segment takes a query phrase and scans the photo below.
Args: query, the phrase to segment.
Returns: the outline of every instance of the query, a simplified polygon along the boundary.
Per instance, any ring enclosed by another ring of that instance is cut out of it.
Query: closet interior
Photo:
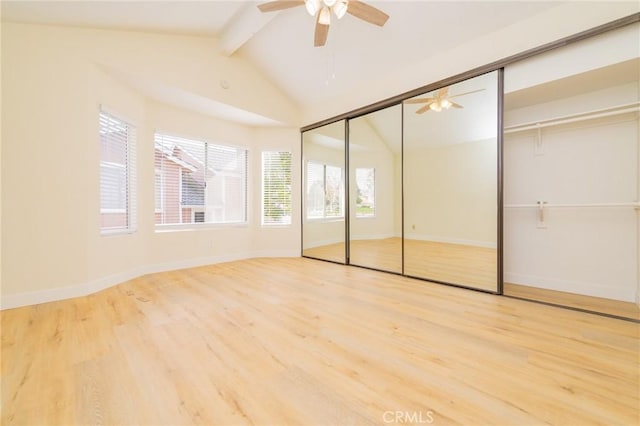
[[[640,156],[638,147],[640,92],[639,84],[640,69],[638,29],[637,24],[598,36],[505,67],[504,123],[504,294],[613,315],[640,319],[638,303],[639,281],[639,182]]]

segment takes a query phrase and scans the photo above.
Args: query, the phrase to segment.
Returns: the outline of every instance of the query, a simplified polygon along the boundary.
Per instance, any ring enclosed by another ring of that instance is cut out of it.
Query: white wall
[[[293,165],[299,164],[299,132],[294,128],[253,128],[165,105],[148,99],[137,88],[125,83],[114,68],[126,70],[189,91],[205,93],[219,101],[229,100],[216,87],[220,67],[242,82],[232,102],[241,106],[258,99],[249,110],[277,119],[288,115],[294,108],[287,104],[286,99],[245,64],[234,62],[224,63],[210,54],[210,40],[196,37],[184,37],[14,24],[3,24],[2,29],[2,150],[2,231],[2,308],[85,294],[144,273],[259,255],[298,255],[300,238],[299,215],[290,227],[267,229],[260,226],[260,151],[267,148],[293,150]],[[154,232],[154,203],[153,134],[156,130],[239,145],[249,148],[249,219],[247,225],[223,226],[188,231]],[[98,113],[101,104],[137,126],[137,157],[138,231],[129,235],[101,236],[99,229],[99,172]],[[299,202],[299,189],[293,185],[293,206]],[[299,181],[299,169],[295,165],[293,179]]]

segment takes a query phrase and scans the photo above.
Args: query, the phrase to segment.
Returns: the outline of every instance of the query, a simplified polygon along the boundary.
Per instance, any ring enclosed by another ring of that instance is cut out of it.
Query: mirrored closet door
[[[504,294],[640,320],[639,250],[639,123],[640,30],[638,24],[626,27],[515,63],[505,68],[504,191]]]
[[[404,273],[410,276],[493,292],[498,292],[498,199],[499,71],[494,71],[404,101],[403,144],[404,238]]]
[[[302,136],[303,152],[303,212],[302,255],[309,257],[341,263],[346,263],[346,242],[345,163],[345,121],[341,120],[327,125],[303,132]]]
[[[398,273],[402,273],[402,200],[401,173],[402,162],[401,153],[402,105],[396,105],[349,120],[349,204],[350,208],[349,223],[349,264]]]

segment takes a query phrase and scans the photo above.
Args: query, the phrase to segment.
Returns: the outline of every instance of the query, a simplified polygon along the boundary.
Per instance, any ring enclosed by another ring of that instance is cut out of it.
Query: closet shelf
[[[595,203],[573,204],[562,204],[546,203],[543,204],[544,208],[592,208],[625,207],[631,207],[640,208],[640,202],[612,203]],[[504,205],[504,208],[539,208],[542,206],[538,203],[534,204],[508,204]]]
[[[582,113],[567,115],[555,118],[530,122],[509,126],[504,128],[504,133],[512,133],[543,128],[563,124],[611,116],[640,111],[640,102],[630,103],[606,108],[594,110]]]

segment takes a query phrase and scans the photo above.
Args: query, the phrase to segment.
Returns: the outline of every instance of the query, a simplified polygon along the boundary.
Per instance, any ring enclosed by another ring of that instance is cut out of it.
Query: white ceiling
[[[384,28],[368,24],[348,14],[341,20],[333,19],[327,45],[322,48],[313,48],[314,19],[307,14],[303,6],[268,14],[261,14],[256,7],[260,2],[246,1],[9,1],[2,0],[2,20],[9,21],[211,36],[219,39],[222,55],[241,55],[265,75],[301,108],[327,101],[354,87],[366,87],[367,81],[374,81],[403,67],[409,67],[441,52],[534,15],[563,2],[535,1],[368,1],[391,16]],[[209,108],[214,116],[220,108],[200,106],[200,110]],[[256,117],[248,117],[248,124],[256,125]]]
[[[229,22],[246,2],[240,1],[191,1],[187,0],[155,1],[146,0],[138,1],[109,0],[103,1],[78,0],[66,1],[32,1],[28,0],[8,1],[2,0],[2,19],[17,22],[42,23],[84,27],[107,28],[112,29],[198,35],[218,37]]]

